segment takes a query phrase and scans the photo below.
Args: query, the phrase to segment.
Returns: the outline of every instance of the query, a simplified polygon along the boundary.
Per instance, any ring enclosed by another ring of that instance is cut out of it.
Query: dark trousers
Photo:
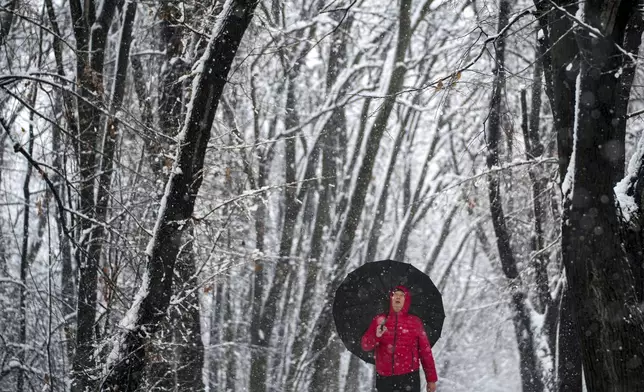
[[[387,376],[376,375],[376,386],[377,392],[420,392],[420,380],[419,371],[413,372],[401,375]]]

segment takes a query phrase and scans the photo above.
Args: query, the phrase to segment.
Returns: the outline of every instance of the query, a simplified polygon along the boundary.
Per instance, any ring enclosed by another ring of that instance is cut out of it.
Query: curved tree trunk
[[[175,273],[175,261],[182,244],[182,233],[185,225],[192,216],[195,200],[202,182],[203,167],[207,145],[219,100],[226,82],[228,74],[243,36],[253,16],[257,1],[228,0],[221,12],[221,18],[201,59],[203,71],[194,78],[191,101],[184,125],[179,137],[178,150],[158,215],[158,219],[147,250],[148,261],[142,284],[133,304],[120,324],[122,330],[107,360],[103,388],[122,391],[136,389],[141,381],[145,352],[144,342],[147,336],[155,331],[169,304],[173,277]]]

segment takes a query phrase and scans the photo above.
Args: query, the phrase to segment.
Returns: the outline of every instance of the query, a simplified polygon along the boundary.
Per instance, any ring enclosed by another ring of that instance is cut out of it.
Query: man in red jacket
[[[409,290],[403,286],[397,286],[391,294],[389,314],[378,314],[372,321],[368,329],[362,337],[361,344],[364,351],[374,350],[376,369],[376,387],[378,392],[420,392],[419,361],[423,368],[427,382],[427,392],[436,392],[437,375],[431,347],[424,329],[422,321],[417,317],[408,313],[411,302],[411,296]]]

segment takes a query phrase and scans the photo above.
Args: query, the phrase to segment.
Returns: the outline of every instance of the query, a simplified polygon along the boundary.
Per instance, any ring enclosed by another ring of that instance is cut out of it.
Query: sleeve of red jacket
[[[429,382],[437,382],[437,374],[434,360],[430,344],[424,329],[423,323],[419,320],[420,335],[419,340],[419,346],[421,363],[425,373],[426,379]]]
[[[362,337],[361,342],[362,349],[365,351],[372,351],[375,347],[377,343],[378,339],[376,336],[376,331],[378,324],[378,315],[372,321],[369,327],[365,333]]]

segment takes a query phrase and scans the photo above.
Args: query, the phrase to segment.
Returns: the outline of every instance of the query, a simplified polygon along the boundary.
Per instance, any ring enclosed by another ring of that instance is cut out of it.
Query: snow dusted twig
[[[217,210],[227,205],[235,202],[239,200],[258,195],[259,194],[267,192],[271,190],[279,189],[291,186],[296,186],[302,183],[312,181],[317,181],[325,178],[316,177],[314,178],[283,184],[270,186],[266,186],[258,189],[247,191],[230,199],[224,201],[220,203],[212,208],[204,215],[200,217],[193,217],[194,220],[199,221],[206,219],[206,218]]]
[[[8,278],[0,277],[0,284],[5,283],[23,287],[23,288],[27,289],[27,286],[22,282],[18,280],[12,278]]]
[[[642,109],[628,114],[626,117],[626,119],[629,119],[633,117],[640,116],[638,115],[644,114],[644,109]]]
[[[319,12],[319,16],[327,12],[331,12],[344,11],[340,19],[337,23],[335,27],[326,33],[302,54],[299,58],[294,61],[292,66],[287,70],[287,73],[290,73],[295,65],[305,57],[323,41],[328,37],[336,32],[340,27],[345,20],[348,13],[351,9],[357,2],[357,0],[352,0],[350,4],[346,7],[333,9]],[[311,26],[314,26],[313,22]]]
[[[469,63],[444,77],[431,82],[427,85],[419,88],[412,88],[399,91],[396,95],[423,90],[432,87],[442,88],[444,82],[448,80],[456,80],[460,79],[460,74],[475,65],[485,52],[487,49],[487,45],[491,43],[495,43],[498,39],[502,38],[510,28],[512,26],[523,17],[532,13],[530,10],[524,10],[513,17],[503,29],[496,34],[486,38],[481,49],[475,58],[469,62]]]
[[[551,164],[558,164],[558,160],[555,158],[543,158],[545,159],[529,160],[516,160],[508,164],[502,166],[498,166],[491,169],[482,172],[461,180],[440,190],[439,193],[445,192],[452,189],[464,184],[464,183],[472,181],[488,175],[504,171],[515,167],[528,165]],[[428,195],[429,197],[433,195]]]
[[[22,80],[26,80],[45,84],[57,89],[66,94],[69,94],[84,104],[92,105],[100,114],[112,118],[117,117],[104,108],[89,100],[74,90],[52,80],[36,76],[37,75],[51,75],[66,82],[72,82],[60,75],[37,71],[23,74],[0,75],[0,87],[2,87],[15,98],[19,98],[16,95],[11,93],[5,86]],[[150,128],[132,116],[131,116],[140,127],[147,132],[166,139],[171,142],[176,143],[178,139],[163,134],[152,128]],[[119,117],[119,122],[138,135],[143,136],[140,129]],[[37,113],[40,117],[51,123],[71,138],[77,139],[75,135],[72,135],[63,128],[41,115]],[[94,146],[86,146],[92,148],[96,153],[101,154],[101,151],[97,151]],[[129,115],[129,113],[122,110],[122,107],[119,113]],[[24,105],[24,100],[20,102]],[[34,110],[32,107],[30,110]]]
[[[21,14],[5,6],[0,6],[0,11],[6,12],[14,15],[17,17],[37,26],[44,31],[46,31],[59,40],[65,44],[72,52],[76,53],[76,48],[65,40],[59,35],[57,34],[42,23],[38,21],[27,16]]]
[[[47,174],[40,166],[19,143],[14,143],[14,152],[22,154],[32,166],[36,168],[39,172],[47,184],[55,198],[58,206],[59,218],[64,232],[67,237],[73,240],[70,232],[67,226],[64,213],[65,209],[63,202],[58,193],[54,184],[52,183]],[[11,135],[3,117],[0,117],[0,123],[5,131],[9,136],[12,139]]]
[[[127,241],[127,238],[116,230],[111,227],[107,222],[102,222],[83,213],[77,210],[74,210],[63,206],[65,212],[69,212],[69,213],[87,221],[93,223],[93,227],[89,228],[93,230],[95,226],[100,226],[110,231],[120,238]],[[152,235],[147,229],[143,229],[146,234],[151,237]],[[112,219],[113,220],[117,220],[118,216]]]

